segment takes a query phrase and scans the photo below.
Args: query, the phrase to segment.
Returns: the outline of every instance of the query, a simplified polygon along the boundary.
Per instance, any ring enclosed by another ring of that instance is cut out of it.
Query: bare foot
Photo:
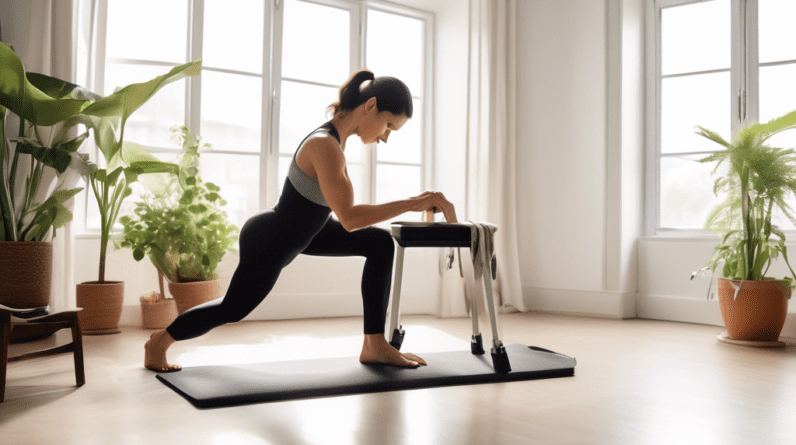
[[[159,372],[172,372],[181,370],[181,366],[169,364],[166,359],[166,351],[175,341],[166,330],[161,330],[151,335],[145,346],[145,368]]]
[[[383,334],[374,334],[372,335],[365,335],[362,352],[360,356],[360,362],[368,364],[387,364],[402,367],[415,368],[421,365],[428,365],[423,359],[411,353],[402,353],[397,350],[387,342]]]

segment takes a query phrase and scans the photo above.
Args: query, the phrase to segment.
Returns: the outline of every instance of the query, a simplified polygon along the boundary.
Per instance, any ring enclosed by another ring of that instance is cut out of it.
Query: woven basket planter
[[[83,308],[80,314],[83,335],[96,335],[115,334],[120,332],[118,325],[121,317],[124,295],[124,281],[108,281],[102,282],[93,281],[77,284],[77,306]]]
[[[50,297],[52,277],[52,266],[53,254],[51,242],[30,241],[32,242],[0,242],[0,295],[0,304],[11,308],[28,309],[48,306],[50,302]]]

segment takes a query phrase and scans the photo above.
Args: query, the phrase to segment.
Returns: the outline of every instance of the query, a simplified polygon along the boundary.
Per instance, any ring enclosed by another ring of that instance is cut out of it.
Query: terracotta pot
[[[51,242],[32,241],[28,242],[0,242],[0,295],[0,304],[13,308],[25,309],[49,306],[50,297],[52,274],[52,261],[53,255]]]
[[[77,284],[77,306],[83,308],[80,314],[80,319],[82,326],[82,332],[87,335],[95,335],[114,334],[120,332],[118,325],[121,317],[124,297],[124,281],[106,281],[102,283],[94,281]]]
[[[162,299],[154,303],[144,302],[141,303],[142,313],[142,327],[148,329],[164,329],[177,317],[178,313],[176,303],[174,299]]]
[[[718,283],[718,289],[720,309],[730,339],[736,340],[759,341],[774,341],[778,340],[787,315],[788,301],[791,289],[785,287],[782,282],[773,280],[755,281],[742,281],[719,278]],[[733,283],[741,287],[736,299]]]
[[[187,310],[195,306],[221,297],[218,280],[210,280],[206,281],[200,281],[184,283],[175,283],[168,280],[168,288],[170,293],[176,302],[178,313],[181,314]]]

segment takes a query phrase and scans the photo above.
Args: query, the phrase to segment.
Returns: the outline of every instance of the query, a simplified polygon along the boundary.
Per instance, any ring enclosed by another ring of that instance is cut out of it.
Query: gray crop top
[[[296,161],[297,153],[311,135],[318,131],[328,131],[340,144],[340,137],[334,125],[328,122],[323,125],[308,135],[302,142],[294,154],[291,164],[288,171],[288,178],[295,189],[303,196],[314,203],[327,207],[329,207],[321,191],[318,181],[309,176],[300,169]]]

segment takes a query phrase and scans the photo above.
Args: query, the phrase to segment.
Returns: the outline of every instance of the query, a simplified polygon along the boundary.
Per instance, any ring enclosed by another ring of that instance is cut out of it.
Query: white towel
[[[471,254],[475,278],[477,280],[481,278],[483,274],[483,258],[479,251],[480,245],[480,239],[484,238],[485,242],[486,258],[488,258],[491,264],[492,279],[496,280],[496,258],[494,250],[494,234],[499,228],[491,223],[467,221],[460,224],[470,226],[471,232]],[[463,279],[464,277],[461,261],[461,253],[460,248],[457,248],[459,255],[459,263],[460,275]]]

